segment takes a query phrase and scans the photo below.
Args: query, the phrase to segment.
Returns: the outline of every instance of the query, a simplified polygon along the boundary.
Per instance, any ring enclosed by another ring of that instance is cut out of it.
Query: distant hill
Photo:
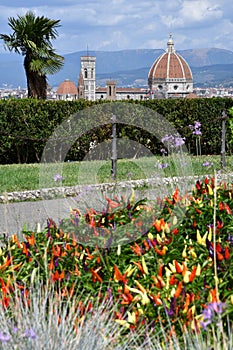
[[[149,69],[156,58],[164,52],[164,50],[156,49],[138,49],[138,50],[104,51],[90,51],[89,54],[96,56],[96,66],[97,84],[104,85],[107,79],[117,79],[117,86],[147,86],[147,77]],[[193,49],[176,51],[184,57],[192,69],[195,85],[212,86],[216,84],[221,84],[224,86],[228,86],[232,85],[233,77],[233,51],[214,48],[204,49]],[[0,88],[5,84],[14,87],[26,87],[26,82],[23,66],[23,57],[12,53],[4,53],[0,55]],[[49,77],[48,81],[51,86],[58,86],[64,79],[69,79],[76,83],[78,79],[80,68],[80,57],[87,54],[84,50],[70,54],[64,55],[65,63],[61,71],[54,75]]]

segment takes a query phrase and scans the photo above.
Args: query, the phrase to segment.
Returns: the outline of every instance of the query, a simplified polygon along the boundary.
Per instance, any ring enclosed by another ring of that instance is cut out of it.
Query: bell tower
[[[110,80],[109,80],[105,83],[107,83],[107,90],[106,99],[109,100],[116,100],[116,81]]]
[[[95,101],[96,80],[96,57],[94,56],[90,56],[87,52],[87,56],[82,56],[80,57],[81,61],[81,67],[80,74],[82,77],[82,79],[84,87],[84,95],[83,97],[87,100]]]

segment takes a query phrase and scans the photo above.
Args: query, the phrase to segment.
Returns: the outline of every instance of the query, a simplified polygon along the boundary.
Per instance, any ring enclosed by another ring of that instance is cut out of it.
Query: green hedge
[[[82,100],[76,101],[48,101],[29,99],[16,100],[17,99],[0,100],[0,164],[21,163],[28,163],[39,162],[46,142],[57,126],[74,114],[88,107],[90,107],[104,102],[90,102]],[[195,99],[180,99],[137,101],[128,101],[123,103],[136,103],[156,111],[167,118],[175,127],[182,136],[186,138],[186,144],[190,152],[195,154],[195,139],[190,131],[189,124],[194,124],[194,120],[202,123],[202,133],[201,142],[203,154],[219,154],[221,150],[221,115],[223,110],[227,110],[233,106],[233,100],[228,98],[215,98],[207,99],[197,98]],[[89,149],[89,142],[95,140],[98,142],[111,138],[111,125],[106,125],[105,128],[94,129],[84,136],[74,144],[67,155],[67,159],[78,160],[82,160]],[[162,145],[155,137],[144,130],[135,127],[124,125],[117,125],[117,131],[118,137],[125,136],[146,145],[154,153],[158,153]],[[231,136],[229,128],[227,126],[227,151],[230,155],[232,152],[230,141]]]

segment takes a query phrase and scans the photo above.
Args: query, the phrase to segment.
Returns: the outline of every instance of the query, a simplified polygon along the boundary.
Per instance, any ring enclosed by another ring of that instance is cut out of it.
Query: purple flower
[[[210,324],[211,324],[212,321],[210,320],[206,320],[208,321],[201,321],[200,324],[204,330],[207,330],[207,326]]]
[[[206,240],[206,245],[209,252],[209,256],[213,259],[214,259],[214,249],[211,244],[211,243],[208,239],[207,237]]]
[[[217,314],[222,314],[224,309],[226,308],[226,304],[222,302],[213,302],[209,304],[209,308],[214,312]]]
[[[167,151],[163,148],[161,148],[160,151],[163,155],[166,155],[167,153]]]
[[[146,240],[150,247],[153,248],[153,246],[149,238],[146,238]]]
[[[202,164],[202,165],[206,167],[211,166],[214,164],[212,163],[211,163],[207,161]]]
[[[201,127],[201,123],[197,121],[196,122],[195,120],[194,125],[189,125],[190,130],[191,130],[193,135],[200,136],[202,135],[202,133],[200,129]]]
[[[185,145],[185,138],[180,137],[176,137],[175,140],[175,144],[174,145],[175,147],[179,147],[183,145],[184,143]]]
[[[27,329],[23,335],[25,337],[33,339],[36,339],[36,335],[34,331],[32,330],[34,329],[29,328],[31,329]]]
[[[15,326],[12,328],[13,333],[17,333],[19,329]]]
[[[202,313],[204,321],[200,322],[202,327],[206,330],[208,325],[215,321],[217,315],[221,315],[226,307],[226,304],[221,302],[213,302],[209,303]]]
[[[193,130],[193,135],[201,136],[202,134],[203,133],[199,130],[195,130],[194,132]]]
[[[194,122],[194,127],[197,129],[201,127],[201,123],[197,121]]]
[[[160,163],[162,164],[158,164],[158,168],[163,169],[167,168],[169,165],[166,163]]]
[[[173,135],[165,135],[161,140],[162,143],[169,142],[173,141],[174,139]]]
[[[53,178],[55,182],[58,182],[64,180],[63,176],[59,174],[56,174],[56,176],[55,174]]]
[[[109,296],[110,302],[111,304],[113,300],[112,288],[109,287],[107,290]]]
[[[178,135],[172,136],[174,135],[168,135],[164,136],[161,140],[162,143],[166,143],[169,145],[167,146],[173,147],[177,147],[182,146],[185,142],[185,138],[183,138]]]
[[[12,337],[8,334],[4,332],[0,332],[0,341],[4,342],[8,342],[11,338]]]
[[[55,267],[58,267],[59,263],[59,260],[57,256],[55,259]]]
[[[173,297],[172,296],[170,306],[170,310],[168,312],[168,316],[170,316],[170,317],[174,316],[176,307],[176,299],[177,298]]]

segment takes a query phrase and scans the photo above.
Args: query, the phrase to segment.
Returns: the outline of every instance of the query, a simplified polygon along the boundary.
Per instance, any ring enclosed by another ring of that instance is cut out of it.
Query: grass
[[[48,187],[53,187],[57,185],[52,178],[58,173],[63,176],[62,186],[72,186],[108,182],[112,182],[111,169],[111,161],[84,161],[82,162],[67,162],[60,164],[49,164],[44,171],[42,182],[40,176],[40,171],[43,170],[41,164],[24,164],[0,165],[0,193],[17,191],[32,190]],[[136,180],[154,177],[158,175],[162,177],[185,175],[198,175],[213,174],[215,170],[221,170],[220,156],[200,156],[202,157],[189,156],[189,158],[183,160],[186,164],[181,163],[179,156],[177,159],[170,157],[153,157],[134,159],[118,160],[117,165],[117,181]],[[233,172],[233,157],[227,157],[227,168],[223,171]],[[211,164],[207,166],[202,165],[207,162]],[[162,170],[160,167],[164,167]]]

